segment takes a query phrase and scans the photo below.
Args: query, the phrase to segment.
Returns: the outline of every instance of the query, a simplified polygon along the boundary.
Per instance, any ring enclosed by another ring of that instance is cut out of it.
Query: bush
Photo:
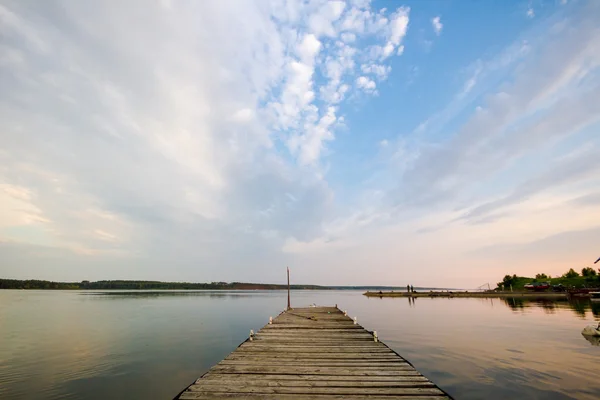
[[[581,274],[582,276],[587,277],[594,277],[596,276],[596,272],[593,268],[589,267],[586,267],[582,269]]]
[[[572,268],[570,268],[568,272],[563,275],[563,278],[574,278],[579,276],[579,274]]]

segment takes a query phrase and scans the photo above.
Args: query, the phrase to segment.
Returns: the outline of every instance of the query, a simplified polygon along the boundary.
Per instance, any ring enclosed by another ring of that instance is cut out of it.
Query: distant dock
[[[372,292],[368,291],[363,294],[369,297],[406,297],[410,298],[419,297],[436,297],[451,298],[455,297],[466,298],[530,298],[553,299],[568,299],[568,293],[562,292],[516,292],[506,291],[476,292],[454,291],[407,292],[393,291],[376,291]]]
[[[406,360],[378,340],[376,332],[367,331],[354,320],[336,307],[310,307],[306,308],[293,308],[283,312],[244,342],[233,352],[191,385],[176,398],[181,399],[218,399],[241,398],[249,400],[268,399],[296,400],[305,399],[354,399],[384,400],[394,399],[435,400],[450,399],[451,397],[422,375]]]

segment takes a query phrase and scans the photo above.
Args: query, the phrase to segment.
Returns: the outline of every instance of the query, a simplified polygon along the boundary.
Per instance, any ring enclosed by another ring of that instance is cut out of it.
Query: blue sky
[[[117,7],[109,3],[1,1],[0,9],[0,277],[58,280],[151,279],[182,281],[282,281],[288,264],[296,282],[324,284],[404,284],[473,287],[500,280],[505,273],[556,275],[571,267],[582,269],[598,256],[600,237],[600,73],[600,5],[594,1],[571,0],[480,2],[450,1],[203,1],[127,1]]]

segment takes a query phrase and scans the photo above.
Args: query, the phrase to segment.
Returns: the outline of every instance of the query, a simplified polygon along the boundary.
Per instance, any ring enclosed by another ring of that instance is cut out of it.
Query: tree
[[[506,289],[510,288],[511,285],[514,285],[517,279],[517,278],[516,274],[512,276],[510,275],[505,275],[505,276],[502,281],[497,283],[497,287],[500,288],[504,287]]]
[[[543,273],[538,273],[540,274],[536,274],[535,278],[538,279],[542,280],[546,280],[549,279],[549,276]]]
[[[574,278],[579,276],[579,274],[572,268],[570,268],[568,272],[566,272],[563,276],[563,278]]]
[[[596,276],[596,272],[593,268],[589,267],[584,267],[581,272],[581,275],[585,277],[592,277]]]

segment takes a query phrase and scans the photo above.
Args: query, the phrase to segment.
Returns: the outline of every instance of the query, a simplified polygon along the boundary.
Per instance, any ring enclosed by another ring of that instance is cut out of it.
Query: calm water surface
[[[170,399],[230,352],[246,338],[250,329],[258,329],[285,307],[286,292],[198,292],[182,294],[93,294],[75,291],[18,291],[2,290],[0,294],[0,399]],[[339,305],[368,329],[376,330],[383,341],[413,363],[420,371],[458,399],[600,399],[600,346],[585,339],[580,333],[584,326],[600,321],[600,304],[585,301],[580,303],[523,301],[495,299],[418,299],[413,303],[403,298],[366,298],[358,292],[334,291],[303,291],[292,293],[292,305]]]

